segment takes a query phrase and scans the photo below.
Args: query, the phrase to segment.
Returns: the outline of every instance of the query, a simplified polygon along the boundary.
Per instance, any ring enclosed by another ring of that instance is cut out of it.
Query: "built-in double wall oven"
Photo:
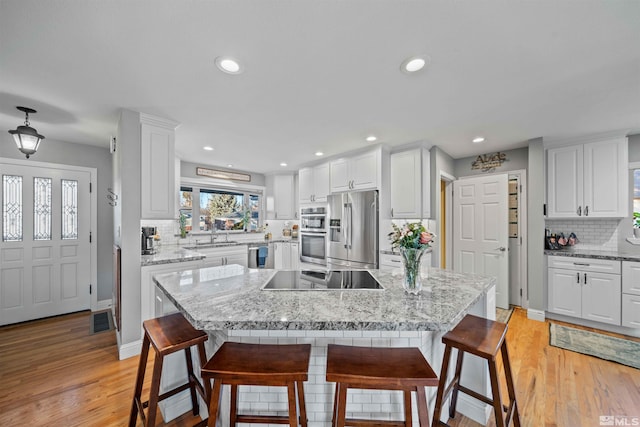
[[[326,265],[327,232],[326,215],[326,207],[309,207],[301,209],[300,222],[300,258],[302,262],[306,262]]]

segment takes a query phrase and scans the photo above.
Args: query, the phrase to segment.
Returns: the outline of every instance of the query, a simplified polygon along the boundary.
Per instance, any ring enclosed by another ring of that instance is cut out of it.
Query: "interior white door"
[[[508,244],[508,176],[504,174],[497,174],[454,181],[453,214],[453,250],[454,254],[453,267],[455,271],[482,274],[494,276],[497,280],[496,293],[496,306],[508,309],[509,295],[508,279],[509,275]]]
[[[0,325],[8,324],[83,310],[90,309],[90,276],[91,272],[90,237],[90,173],[81,171],[20,165],[2,164],[2,181],[1,192],[3,234],[0,244]]]

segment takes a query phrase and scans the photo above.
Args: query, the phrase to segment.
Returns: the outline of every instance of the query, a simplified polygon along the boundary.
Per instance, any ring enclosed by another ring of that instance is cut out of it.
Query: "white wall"
[[[93,184],[94,191],[97,191],[98,205],[97,219],[98,229],[94,230],[93,237],[97,243],[97,301],[111,299],[113,278],[112,273],[112,252],[113,238],[112,234],[113,210],[106,197],[108,193],[106,188],[111,187],[112,177],[111,165],[112,159],[108,149],[84,144],[78,144],[46,139],[42,143],[37,153],[30,157],[33,161],[96,168],[98,182]],[[24,159],[25,155],[18,151],[12,137],[7,131],[0,135],[0,157],[19,159]]]

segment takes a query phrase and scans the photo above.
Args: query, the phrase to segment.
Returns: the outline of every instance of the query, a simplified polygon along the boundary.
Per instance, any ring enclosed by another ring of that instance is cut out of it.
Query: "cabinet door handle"
[[[588,263],[582,263],[574,262],[573,264],[577,266],[590,266],[590,264]]]
[[[577,211],[577,215],[580,216],[582,215],[582,210],[581,206],[579,206]]]
[[[576,273],[577,277],[577,283],[580,284],[580,277],[579,272]]]
[[[587,282],[587,273],[584,273],[584,283],[586,286]]]
[[[394,210],[395,209],[391,208],[391,217],[395,216],[394,215]]]
[[[589,214],[589,208],[587,205],[585,208],[585,216],[588,216]]]

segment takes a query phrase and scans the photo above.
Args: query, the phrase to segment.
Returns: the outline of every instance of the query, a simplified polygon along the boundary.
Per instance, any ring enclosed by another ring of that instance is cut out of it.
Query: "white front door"
[[[509,267],[508,250],[508,178],[507,174],[499,174],[458,180],[454,182],[453,219],[453,228],[454,232],[453,249],[454,254],[453,265],[454,271],[490,275],[497,278],[496,295],[496,306],[507,309],[509,305],[508,290]]]
[[[1,163],[2,238],[0,244],[0,326],[39,318],[90,309],[91,246],[90,241],[90,173],[83,171]]]

